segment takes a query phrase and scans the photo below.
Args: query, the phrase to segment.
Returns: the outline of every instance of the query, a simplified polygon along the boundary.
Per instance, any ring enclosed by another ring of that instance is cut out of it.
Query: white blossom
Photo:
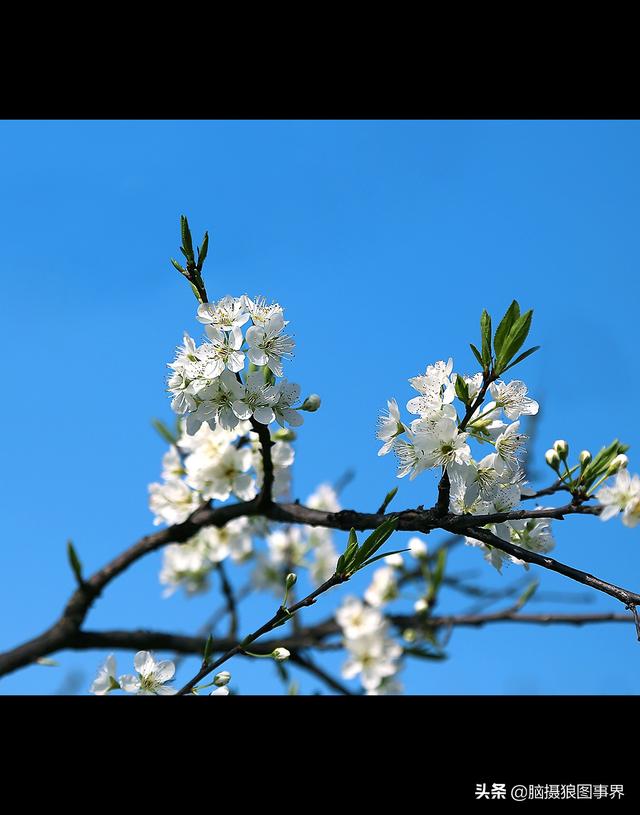
[[[233,412],[239,419],[248,420],[252,415],[257,422],[267,425],[273,421],[275,417],[273,406],[279,395],[277,388],[265,382],[262,372],[256,371],[251,373],[246,377],[243,392],[232,405]]]
[[[612,485],[602,487],[595,496],[603,508],[600,513],[600,519],[605,522],[622,512],[622,523],[628,527],[635,527],[640,521],[640,477],[636,474],[631,476],[627,469],[623,469],[618,472]]]
[[[395,572],[393,567],[385,566],[374,571],[372,578],[372,582],[365,592],[364,596],[367,603],[372,606],[379,607],[389,602],[397,597],[398,591]]]
[[[188,483],[200,491],[204,500],[215,499],[223,501],[228,499],[232,493],[242,500],[251,500],[256,494],[256,487],[255,480],[249,472],[252,464],[252,451],[248,447],[238,448],[231,446],[226,448],[218,458],[205,466],[200,466],[196,469],[191,467],[190,456],[186,461],[188,477]]]
[[[221,375],[212,381],[210,385],[199,394],[200,398],[208,403],[214,411],[222,428],[229,431],[234,429],[238,424],[240,419],[248,419],[248,415],[239,415],[235,407],[245,397],[245,388],[230,371],[224,370]]]
[[[113,654],[109,654],[104,662],[98,670],[96,678],[92,683],[90,687],[90,692],[96,695],[107,695],[111,690],[117,689],[121,686],[115,677],[116,667],[116,661]]]
[[[246,339],[249,347],[248,354],[250,361],[256,365],[261,366],[265,365],[278,377],[283,376],[282,359],[288,359],[292,357],[295,344],[291,337],[282,333],[285,323],[281,312],[275,311],[263,325],[253,325],[246,331]]]
[[[176,689],[165,684],[172,680],[175,674],[175,666],[173,662],[168,660],[158,662],[152,653],[145,651],[138,651],[134,658],[134,666],[138,676],[124,675],[120,677],[120,685],[124,691],[138,695],[173,695],[177,693]]]
[[[402,655],[402,647],[393,641],[382,636],[376,632],[345,641],[349,656],[342,669],[342,676],[348,680],[360,674],[360,680],[366,691],[373,690],[379,687],[384,679],[394,675],[398,669],[396,663],[397,659]]]
[[[335,617],[343,632],[344,636],[348,639],[353,639],[373,633],[384,627],[385,623],[384,618],[380,611],[365,604],[356,597],[348,596],[343,602],[336,612]]]
[[[203,303],[198,306],[196,319],[201,323],[229,332],[244,325],[250,318],[245,297],[238,298],[228,295],[215,303]]]
[[[202,500],[198,492],[191,489],[183,481],[171,480],[163,484],[153,483],[149,485],[150,500],[149,504],[151,511],[155,514],[154,525],[158,525],[164,522],[170,525],[181,523],[187,519],[200,505]]]
[[[334,488],[329,483],[322,483],[316,489],[313,494],[308,497],[306,504],[308,507],[325,512],[334,513],[341,510],[341,506]]]
[[[391,399],[387,401],[388,409],[388,414],[379,416],[378,421],[378,429],[375,436],[384,443],[378,452],[378,456],[385,455],[391,451],[394,439],[399,435],[405,432],[405,427],[400,418],[399,408],[395,399]]]
[[[264,327],[274,315],[278,314],[282,317],[283,311],[280,305],[276,303],[267,304],[266,298],[259,296],[252,300],[246,294],[244,297],[246,307],[250,314],[254,325],[260,326]],[[283,325],[287,324],[285,320]]]
[[[418,537],[411,537],[408,543],[408,546],[410,554],[414,559],[421,560],[427,556],[427,544]]]
[[[278,395],[277,401],[272,405],[276,420],[283,428],[287,422],[291,427],[296,427],[303,424],[304,418],[297,409],[292,407],[299,399],[301,390],[300,385],[288,382],[286,379],[282,379],[276,386]]]
[[[523,381],[515,380],[508,383],[497,381],[490,384],[489,389],[497,407],[502,409],[508,419],[512,420],[517,419],[522,415],[537,415],[539,408],[539,404],[534,400],[526,396],[527,391],[527,387]]]

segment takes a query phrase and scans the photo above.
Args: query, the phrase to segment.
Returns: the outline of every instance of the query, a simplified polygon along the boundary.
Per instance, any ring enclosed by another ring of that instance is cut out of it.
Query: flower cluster
[[[149,484],[150,508],[155,515],[154,524],[173,524],[183,522],[203,501],[214,500],[225,501],[233,495],[241,500],[250,500],[257,494],[262,482],[262,459],[259,442],[249,423],[243,422],[230,431],[217,426],[213,431],[206,423],[193,435],[184,432],[163,458],[163,483]],[[294,459],[294,451],[291,443],[277,439],[271,449],[274,473],[273,497],[287,496],[290,488],[290,468]]]
[[[518,457],[527,436],[520,432],[520,416],[536,415],[540,405],[527,395],[527,386],[521,381],[491,381],[486,384],[482,371],[469,376],[453,373],[453,359],[428,366],[425,373],[408,381],[419,394],[408,401],[406,409],[417,417],[408,423],[402,421],[397,403],[393,398],[388,403],[388,412],[379,418],[377,436],[383,443],[378,455],[395,452],[399,463],[398,478],[409,474],[412,479],[426,469],[441,468],[449,475],[449,511],[456,514],[480,515],[511,511],[517,506],[526,490],[524,473]],[[553,542],[548,523],[524,524],[519,521],[487,526],[496,535],[526,548],[546,552],[552,548]],[[499,569],[505,560],[517,560],[479,542],[468,538],[467,543],[484,548],[490,562]],[[472,458],[471,441],[488,446],[493,450],[479,459]],[[454,402],[458,398],[464,406],[463,416],[459,417]],[[483,406],[482,397],[488,391],[492,400]]]
[[[197,320],[204,325],[206,339],[199,345],[186,333],[175,360],[169,364],[172,374],[168,381],[168,389],[172,397],[171,407],[176,413],[186,416],[186,432],[193,435],[204,422],[213,430],[217,425],[227,431],[233,431],[240,422],[252,419],[266,426],[275,420],[283,427],[287,424],[298,427],[304,421],[299,412],[300,386],[283,379],[276,383],[276,377],[283,378],[283,361],[292,358],[295,344],[291,336],[283,332],[287,324],[279,304],[267,304],[263,297],[252,299],[244,295],[240,297],[226,296],[216,303],[201,303],[197,311]],[[249,370],[244,380],[240,375],[248,360]],[[251,322],[244,335],[242,329]]]
[[[137,695],[175,695],[178,691],[169,684],[175,676],[175,663],[169,660],[158,661],[152,652],[140,651],[134,655],[134,666],[136,674],[123,675],[116,679],[116,662],[113,654],[109,654],[98,670],[96,678],[90,686],[90,692],[96,695],[105,695],[115,690],[120,690]],[[229,695],[227,686],[232,676],[227,670],[216,674],[212,683],[217,688],[209,695]]]
[[[90,688],[90,692],[99,695],[107,695],[110,691],[120,689],[128,693],[139,695],[173,695],[177,692],[175,688],[167,684],[175,677],[175,664],[170,660],[157,661],[154,655],[147,651],[140,651],[135,654],[134,663],[136,674],[122,675],[119,679],[115,679],[116,665],[114,654],[110,654],[98,671],[97,676]]]
[[[267,554],[259,554],[253,576],[253,582],[258,587],[272,590],[276,595],[282,591],[283,576],[293,569],[307,568],[313,584],[319,585],[328,579],[335,571],[338,554],[334,544],[333,531],[329,528],[303,525],[282,527],[269,532],[266,537]],[[336,491],[328,484],[321,484],[305,502],[308,507],[329,512],[338,512],[341,508]]]
[[[402,647],[389,636],[388,623],[379,609],[363,603],[355,597],[347,597],[336,613],[336,619],[343,633],[343,643],[349,655],[342,669],[342,676],[346,679],[351,679],[359,675],[361,683],[368,695],[388,694],[402,692],[402,688],[394,678],[399,669],[398,661],[403,653]]]
[[[154,523],[181,523],[204,501],[212,499],[224,501],[233,496],[248,501],[257,494],[263,479],[263,465],[259,441],[248,422],[241,422],[231,431],[218,426],[213,429],[205,422],[192,436],[185,432],[183,419],[182,434],[163,457],[163,483],[150,484],[150,508],[156,515]],[[189,594],[205,591],[209,588],[209,574],[217,564],[229,557],[235,562],[245,562],[252,554],[252,536],[262,530],[262,519],[242,517],[228,522],[223,528],[205,527],[183,544],[172,544],[165,547],[160,582],[167,587],[164,596],[168,596],[181,586]],[[278,439],[273,444],[271,451],[274,473],[273,495],[280,498],[289,494],[294,451],[291,443]]]

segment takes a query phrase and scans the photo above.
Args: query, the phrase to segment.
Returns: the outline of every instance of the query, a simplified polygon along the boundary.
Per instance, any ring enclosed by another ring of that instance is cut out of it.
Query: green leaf
[[[67,545],[67,552],[70,565],[76,579],[79,585],[83,585],[82,566],[71,540],[68,540]]]
[[[213,639],[210,633],[204,646],[203,657],[203,664],[208,664],[209,659],[212,653],[212,649]]]
[[[530,310],[517,319],[502,346],[502,350],[498,356],[496,366],[500,374],[503,371],[511,360],[520,349],[524,343],[528,335],[530,328],[532,319],[533,311]]]
[[[384,513],[390,503],[398,492],[398,488],[397,486],[390,490],[387,494],[384,499],[379,509],[379,513]]]
[[[398,518],[394,517],[385,520],[362,544],[353,559],[351,566],[356,571],[360,568],[364,562],[374,555],[377,550],[384,544],[395,530],[398,522]]]
[[[616,438],[608,447],[603,447],[586,467],[582,474],[580,481],[581,485],[587,488],[606,472],[611,462],[618,454],[626,452],[630,447],[621,443]]]
[[[455,392],[457,397],[466,405],[467,405],[471,402],[469,394],[468,386],[463,377],[459,375],[457,375],[455,383]]]
[[[208,251],[208,247],[209,241],[208,232],[206,231],[203,238],[202,247],[198,247],[198,253],[197,268],[200,273],[203,267],[204,262],[207,256]]]
[[[437,556],[436,566],[432,573],[431,582],[429,589],[429,602],[431,603],[436,596],[442,582],[444,575],[447,557],[447,553],[446,549],[440,549]]]
[[[177,436],[172,433],[166,425],[166,424],[159,419],[155,418],[151,420],[152,426],[161,437],[168,443],[172,445],[177,445]]]
[[[487,311],[483,310],[480,318],[482,349],[482,359],[483,369],[488,369],[491,364],[491,318]]]
[[[483,367],[483,361],[482,356],[476,346],[470,343],[470,347],[480,366]]]
[[[538,589],[539,585],[539,581],[535,580],[529,584],[520,597],[517,602],[517,608],[520,609],[528,602]]]
[[[344,552],[338,560],[336,567],[336,573],[341,574],[349,571],[351,562],[358,549],[358,544],[355,529],[351,528],[347,544]]]
[[[179,264],[177,262],[174,258],[170,258],[170,260],[174,267],[182,274],[186,276],[187,276],[187,273],[185,269]]]
[[[403,652],[411,656],[426,659],[442,660],[447,658],[447,656],[444,652],[438,651],[430,651],[418,646],[403,646]]]
[[[403,549],[401,550],[396,550],[379,554],[363,563],[360,569],[362,569],[379,560],[387,557],[394,554],[410,551],[410,549]]]
[[[540,345],[532,347],[519,356],[505,368],[503,369],[502,373],[503,373],[518,364],[526,358],[535,352],[540,349]]]
[[[496,356],[500,355],[502,350],[503,344],[515,322],[520,316],[520,307],[516,300],[513,300],[502,319],[495,333],[494,342],[494,347]]]
[[[183,215],[181,215],[181,228],[182,250],[189,263],[195,264],[192,240],[187,218]]]

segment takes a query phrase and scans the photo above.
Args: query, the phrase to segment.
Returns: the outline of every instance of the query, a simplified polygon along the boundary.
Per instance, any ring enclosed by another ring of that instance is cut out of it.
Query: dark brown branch
[[[256,429],[262,445],[264,472],[262,489],[254,500],[212,508],[206,504],[197,510],[184,522],[144,537],[86,580],[72,595],[60,618],[48,629],[36,638],[0,655],[0,676],[29,664],[41,657],[62,649],[80,629],[92,604],[108,583],[145,555],[169,543],[184,543],[205,526],[221,527],[236,517],[261,515],[275,521],[347,530],[354,528],[358,530],[376,529],[387,518],[398,518],[398,531],[416,531],[425,534],[440,528],[457,535],[474,533],[474,537],[508,551],[509,546],[518,558],[554,570],[633,605],[640,603],[640,595],[612,585],[570,567],[557,568],[550,565],[557,562],[503,541],[478,527],[486,524],[526,518],[552,518],[561,519],[570,514],[598,514],[601,507],[570,504],[562,507],[476,516],[468,515],[458,516],[449,514],[439,519],[432,510],[417,509],[385,514],[360,513],[351,509],[333,513],[309,508],[295,503],[283,504],[271,502],[273,467],[270,454],[271,440],[267,426],[256,423]]]
[[[357,695],[343,684],[325,671],[307,656],[303,656],[300,652],[292,652],[290,658],[292,663],[296,664],[308,672],[316,676],[329,687],[334,690],[343,695]]]
[[[580,625],[610,622],[633,623],[633,615],[621,613],[562,614],[550,613],[530,614],[508,610],[489,614],[465,614],[445,616],[427,617],[416,615],[392,615],[390,619],[398,627],[404,629],[409,628],[474,627],[478,627],[497,622],[510,622],[534,624],[561,624]]]
[[[237,606],[236,599],[233,588],[228,579],[223,562],[216,563],[216,569],[220,577],[222,591],[225,598],[226,607],[229,617],[229,637],[235,638],[237,634],[238,622]]]
[[[272,505],[272,494],[274,479],[274,472],[271,451],[273,444],[268,426],[256,421],[252,416],[251,419],[251,424],[254,431],[258,436],[260,444],[263,469],[263,477],[261,489],[257,499],[257,504],[260,511],[265,511]]]
[[[534,500],[541,497],[554,494],[562,490],[569,491],[568,485],[559,480],[558,480],[548,487],[539,490],[530,495],[522,495],[521,500]]]
[[[177,692],[180,696],[190,692],[205,677],[232,657],[243,651],[257,639],[289,620],[301,608],[313,605],[319,596],[335,586],[344,582],[349,579],[339,574],[335,574],[304,598],[287,609],[279,607],[275,614],[263,625],[231,648],[216,661],[201,668],[199,672]]]
[[[640,595],[602,580],[590,574],[566,565],[547,556],[536,553],[501,539],[486,529],[472,528],[467,531],[467,535],[504,552],[516,558],[562,574],[567,577],[611,596],[628,606],[640,604]]]

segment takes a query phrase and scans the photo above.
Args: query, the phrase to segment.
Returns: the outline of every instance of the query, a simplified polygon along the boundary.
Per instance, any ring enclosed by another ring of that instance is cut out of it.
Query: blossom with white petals
[[[282,315],[283,311],[281,306],[277,303],[267,304],[266,298],[261,296],[252,299],[245,295],[244,298],[246,307],[250,314],[254,325],[260,326],[264,327],[274,315],[278,314]],[[285,320],[284,325],[288,324]]]
[[[90,687],[90,692],[96,695],[106,695],[112,690],[120,688],[120,683],[115,679],[116,665],[114,654],[109,654],[105,661],[98,670],[96,678],[92,683]]]
[[[240,420],[250,418],[243,412],[239,413],[235,408],[245,396],[245,388],[230,371],[225,370],[205,389],[199,394],[200,398],[206,401],[214,411],[218,421],[221,427],[226,430],[233,430],[238,424]]]
[[[335,616],[338,623],[347,639],[353,639],[373,633],[384,627],[385,623],[383,615],[377,609],[366,605],[356,597],[348,596],[337,610]]]
[[[198,469],[196,473],[188,471],[188,483],[200,491],[204,500],[215,499],[224,501],[228,499],[232,493],[242,500],[251,500],[256,494],[255,480],[249,472],[252,462],[252,452],[248,447],[238,448],[230,446],[214,461],[209,466]]]
[[[274,312],[263,325],[253,325],[246,331],[246,339],[249,346],[248,355],[251,362],[259,366],[266,366],[278,377],[283,376],[282,359],[288,359],[292,357],[295,344],[291,336],[283,334],[285,323],[281,312]]]
[[[395,599],[398,595],[398,588],[394,568],[390,566],[385,566],[374,571],[371,584],[364,593],[364,598],[368,604],[375,607],[379,607]]]
[[[197,350],[198,355],[204,362],[203,374],[206,379],[214,379],[226,369],[234,373],[242,370],[245,362],[244,352],[240,350],[243,342],[243,337],[240,329],[234,328],[231,332],[227,333],[209,325],[205,329],[210,341],[203,343]]]
[[[165,684],[172,680],[175,674],[175,665],[171,660],[157,661],[152,653],[145,651],[138,651],[134,658],[134,666],[138,676],[124,675],[120,677],[120,685],[124,691],[138,695],[173,695],[177,693],[176,689]]]
[[[171,525],[181,523],[187,519],[201,504],[201,496],[182,481],[176,480],[170,480],[163,484],[153,483],[149,485],[150,498],[149,503],[151,511],[155,514],[154,525],[165,523]]]
[[[424,559],[427,555],[428,549],[426,543],[416,536],[411,538],[408,543],[409,552],[412,557],[418,560]]]
[[[178,450],[174,444],[169,449],[164,455],[162,459],[162,479],[168,481],[178,479],[185,474],[185,471]]]
[[[215,303],[203,303],[198,306],[196,318],[199,322],[229,332],[244,325],[251,317],[244,297],[237,298],[228,295]]]
[[[517,419],[522,415],[537,415],[539,408],[539,404],[534,400],[526,396],[527,391],[527,387],[523,381],[515,380],[508,383],[497,381],[490,384],[489,389],[497,407],[502,409],[509,420]]]
[[[299,401],[301,389],[300,385],[288,382],[286,379],[282,379],[276,386],[278,395],[278,399],[273,406],[276,421],[284,428],[286,422],[292,427],[297,427],[303,424],[304,418],[296,408],[295,410],[292,406]]]
[[[513,471],[519,468],[519,463],[517,455],[522,448],[527,436],[518,432],[520,423],[517,421],[507,427],[505,431],[498,436],[494,443],[497,455],[494,461],[494,467],[498,473],[504,473],[505,470]]]
[[[603,487],[597,492],[596,497],[603,508],[600,513],[600,519],[605,522],[622,512],[622,523],[628,527],[635,527],[640,521],[640,477],[636,474],[632,476],[625,468],[618,472],[612,485]]]
[[[316,489],[313,494],[308,497],[306,504],[310,508],[327,512],[334,513],[341,510],[341,506],[336,491],[330,484],[322,483]]]
[[[278,399],[279,394],[277,388],[265,382],[262,372],[256,371],[249,374],[246,378],[242,394],[232,405],[233,411],[238,418],[248,420],[252,415],[258,423],[267,425],[273,421],[275,417],[273,406]]]
[[[399,435],[405,432],[405,427],[400,418],[399,408],[395,399],[391,399],[387,401],[388,409],[388,414],[379,416],[378,421],[378,429],[375,436],[384,443],[378,452],[378,456],[385,455],[391,451],[394,439]]]
[[[402,647],[393,641],[374,633],[361,636],[356,639],[344,641],[350,656],[342,668],[342,676],[348,680],[360,674],[360,680],[366,691],[377,689],[382,684],[383,680],[395,674],[398,669],[396,661],[402,654]]]

